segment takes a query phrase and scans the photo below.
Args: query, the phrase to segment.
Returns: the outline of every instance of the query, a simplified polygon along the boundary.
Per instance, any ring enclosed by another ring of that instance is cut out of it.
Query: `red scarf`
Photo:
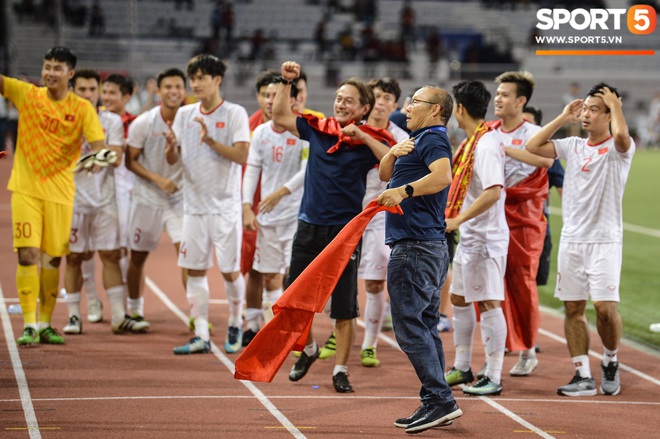
[[[306,119],[311,128],[322,133],[338,137],[338,142],[328,149],[327,153],[331,154],[337,151],[342,143],[346,144],[350,147],[355,147],[364,144],[349,136],[345,135],[342,131],[342,127],[334,117],[330,117],[321,119],[311,114],[303,114],[299,116]],[[386,141],[389,147],[397,143],[392,135],[386,129],[382,129],[363,124],[358,126],[358,128],[379,142]],[[353,120],[346,125],[354,123]]]
[[[391,213],[403,214],[400,206],[386,207],[372,200],[363,211],[346,225],[340,232],[287,289],[273,307],[274,317],[264,326],[236,360],[234,378],[265,382],[271,382],[291,350],[303,350],[313,321],[314,314],[322,312],[370,220],[379,212],[385,210]]]
[[[445,218],[454,218],[459,215],[473,174],[474,162],[474,155],[477,144],[482,135],[493,130],[486,123],[482,122],[475,130],[473,134],[469,138],[464,140],[459,147],[454,158],[452,172],[453,178],[449,192],[447,206],[445,210]]]

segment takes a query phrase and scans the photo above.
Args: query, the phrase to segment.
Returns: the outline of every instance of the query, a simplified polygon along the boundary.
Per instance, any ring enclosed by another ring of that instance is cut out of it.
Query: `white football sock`
[[[83,290],[85,291],[88,302],[92,301],[96,301],[100,300],[96,289],[95,273],[96,275],[95,266],[95,258],[93,257],[88,260],[83,260],[81,267],[83,279]]]
[[[210,296],[208,280],[207,276],[188,276],[186,291],[186,295],[190,308],[191,317],[194,317],[195,329],[195,335],[206,341],[210,341],[210,334],[208,326],[208,313]]]
[[[482,340],[486,350],[487,364],[487,369],[486,374],[494,383],[499,384],[501,381],[501,376],[503,364],[507,330],[503,309],[499,307],[485,312],[481,313],[481,318]]]
[[[66,293],[65,300],[67,306],[69,317],[76,316],[80,318],[81,314],[80,309],[81,295],[80,291],[75,293]]]
[[[245,281],[243,276],[239,276],[236,280],[232,282],[225,280],[225,289],[229,304],[229,315],[228,326],[241,328],[243,324],[242,312],[245,298]]]
[[[366,302],[364,318],[365,318],[365,333],[361,349],[365,349],[369,347],[377,347],[378,337],[383,323],[386,299],[384,290],[377,293],[371,293],[367,292],[366,297]]]
[[[453,335],[456,352],[454,363],[455,368],[462,371],[468,371],[471,366],[472,344],[473,337],[476,326],[476,313],[473,305],[470,303],[467,307],[461,307],[452,305],[453,313],[453,324],[454,330]]]

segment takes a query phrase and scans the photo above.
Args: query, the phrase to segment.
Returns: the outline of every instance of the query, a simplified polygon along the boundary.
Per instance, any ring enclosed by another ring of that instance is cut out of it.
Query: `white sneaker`
[[[101,300],[91,300],[88,304],[88,313],[87,318],[89,322],[94,323],[100,322],[103,320],[102,309],[103,308]]]
[[[538,359],[535,357],[530,358],[526,358],[520,357],[517,362],[514,366],[508,373],[512,376],[529,376],[538,365]]]
[[[63,332],[66,334],[80,334],[82,331],[82,323],[79,317],[75,315],[70,317],[67,325],[63,327]]]

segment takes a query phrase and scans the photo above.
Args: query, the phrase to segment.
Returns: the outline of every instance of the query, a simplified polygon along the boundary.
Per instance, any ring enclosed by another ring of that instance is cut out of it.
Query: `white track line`
[[[133,400],[173,400],[196,399],[210,399],[214,400],[227,399],[253,399],[253,396],[241,395],[176,395],[164,396],[161,395],[157,396],[92,397],[60,398],[33,398],[32,401],[39,402],[47,402],[66,401],[70,402],[91,401],[110,401]],[[512,398],[498,397],[497,401],[504,402],[541,403],[571,404],[610,405],[635,406],[660,406],[660,402],[624,401],[613,399],[609,400],[566,398],[547,399],[539,398],[530,399],[528,398]],[[419,400],[418,396],[350,396],[316,395],[313,399],[338,400],[345,400],[349,399],[356,400]],[[270,395],[268,399],[283,399],[287,400],[304,399],[310,399],[308,395],[301,396],[291,395]],[[475,397],[456,397],[455,399],[459,401],[474,401]],[[20,401],[20,399],[0,399],[0,403],[11,403]]]
[[[288,419],[251,381],[239,380],[257,399],[295,438],[300,439],[307,438]],[[188,316],[181,311],[157,285],[148,277],[146,277],[146,284],[172,312],[176,315],[187,325],[189,320]],[[235,371],[234,363],[220,351],[215,344],[211,341],[212,351],[215,355],[233,375]]]
[[[21,404],[22,405],[29,435],[31,439],[40,439],[41,436],[30,393],[26,377],[22,365],[17,346],[14,340],[15,336],[13,332],[8,312],[5,303],[2,287],[0,284],[0,316],[2,323],[6,342],[19,392]]]
[[[486,396],[479,396],[478,398],[508,417],[512,420],[518,423],[529,430],[546,439],[554,439],[554,437],[548,434],[511,411],[496,402],[492,399]],[[397,350],[402,351],[396,341],[390,337],[381,333],[378,337],[382,339],[391,346]],[[358,325],[364,328],[365,326],[363,319],[358,319]]]

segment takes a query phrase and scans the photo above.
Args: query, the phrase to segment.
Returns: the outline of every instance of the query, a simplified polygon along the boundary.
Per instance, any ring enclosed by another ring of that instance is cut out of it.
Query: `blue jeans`
[[[423,404],[437,405],[454,401],[451,390],[444,378],[445,360],[442,342],[438,335],[437,326],[439,319],[440,291],[447,274],[449,263],[447,245],[445,241],[422,241],[402,240],[393,244],[388,265],[387,284],[390,297],[393,327],[397,342],[412,364],[422,384],[420,395]]]

